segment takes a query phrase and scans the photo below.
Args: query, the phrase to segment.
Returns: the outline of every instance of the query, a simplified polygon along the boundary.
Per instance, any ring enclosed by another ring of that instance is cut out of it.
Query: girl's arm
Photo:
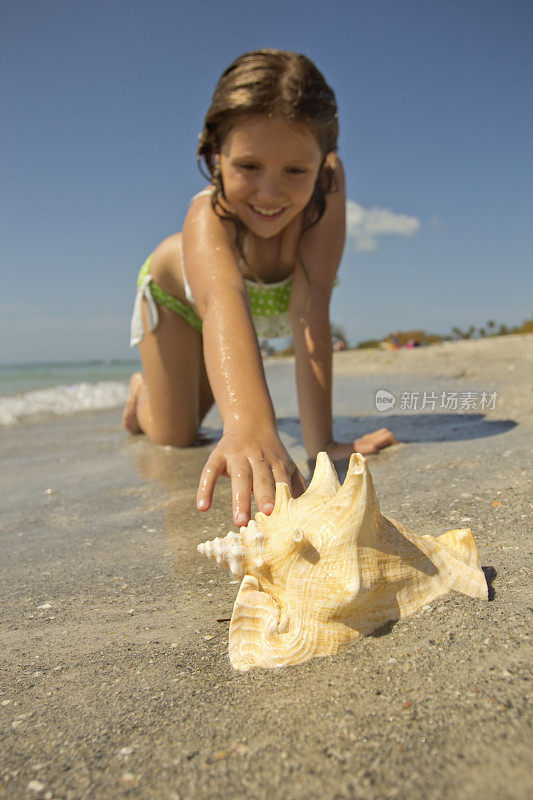
[[[363,453],[375,452],[383,447],[396,441],[390,431],[383,429],[351,442],[337,442],[333,440],[332,423],[332,348],[329,318],[329,308],[332,290],[344,247],[345,233],[345,211],[346,197],[344,176],[341,160],[331,153],[329,162],[334,169],[334,191],[328,195],[325,213],[316,225],[303,235],[301,245],[301,257],[305,270],[300,263],[295,274],[291,299],[291,319],[294,341],[298,398],[304,444],[309,457],[313,457],[324,449],[333,460],[347,457],[356,450]]]
[[[223,436],[210,455],[202,472],[197,497],[197,507],[204,511],[210,507],[216,482],[222,474],[231,477],[234,522],[243,526],[249,521],[252,490],[259,509],[268,515],[273,509],[275,481],[287,482],[296,496],[304,490],[305,484],[278,436],[275,415],[265,379],[261,355],[251,319],[248,296],[242,276],[237,266],[227,223],[219,219],[212,211],[209,198],[199,198],[192,206],[184,225],[183,242],[187,274],[203,324],[204,357],[208,376],[215,400],[223,422]]]

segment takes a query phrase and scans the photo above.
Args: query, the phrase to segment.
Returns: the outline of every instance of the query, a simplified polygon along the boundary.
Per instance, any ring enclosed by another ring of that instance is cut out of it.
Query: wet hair
[[[236,59],[224,72],[218,82],[199,137],[197,156],[200,169],[214,187],[211,200],[214,211],[220,216],[234,220],[237,231],[237,246],[242,255],[241,239],[243,226],[238,219],[219,203],[225,199],[221,176],[216,160],[224,139],[233,127],[252,115],[283,116],[288,120],[308,125],[317,139],[322,155],[322,163],[312,196],[304,212],[304,230],[317,223],[325,211],[327,194],[333,190],[333,169],[324,162],[329,152],[336,152],[339,127],[335,95],[316,66],[306,56],[289,51],[263,49],[245,53]]]

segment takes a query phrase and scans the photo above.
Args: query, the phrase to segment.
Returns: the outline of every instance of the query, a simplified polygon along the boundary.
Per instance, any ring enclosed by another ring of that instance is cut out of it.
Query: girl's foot
[[[353,447],[354,451],[365,455],[378,453],[382,449],[398,442],[398,441],[392,432],[384,427],[371,433],[365,435],[353,441]]]
[[[333,461],[347,459],[355,452],[365,455],[378,453],[382,449],[398,442],[398,441],[392,432],[386,428],[382,428],[373,432],[364,435],[352,442],[330,442],[325,448],[328,455]]]
[[[129,383],[129,396],[124,409],[122,419],[124,428],[133,434],[140,434],[142,431],[137,418],[137,407],[139,392],[144,383],[143,375],[139,370],[131,376]]]

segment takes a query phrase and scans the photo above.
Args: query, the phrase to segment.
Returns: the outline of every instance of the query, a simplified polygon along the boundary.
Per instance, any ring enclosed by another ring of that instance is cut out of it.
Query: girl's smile
[[[277,209],[267,209],[263,208],[261,209],[257,207],[252,204],[249,205],[255,213],[261,218],[265,218],[271,220],[277,219],[284,212],[286,207],[282,207]]]
[[[223,142],[218,159],[226,199],[233,213],[254,233],[263,238],[268,238],[277,234],[305,208],[311,198],[322,160],[322,156],[317,140],[307,125],[290,122],[280,116],[273,117],[253,116],[231,129]]]

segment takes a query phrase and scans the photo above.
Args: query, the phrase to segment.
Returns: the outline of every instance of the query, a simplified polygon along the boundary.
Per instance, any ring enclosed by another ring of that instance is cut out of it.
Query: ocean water
[[[33,419],[74,413],[78,411],[106,409],[122,405],[127,398],[129,376],[140,366],[138,361],[93,361],[65,363],[43,363],[0,366],[0,426],[13,425]]]

